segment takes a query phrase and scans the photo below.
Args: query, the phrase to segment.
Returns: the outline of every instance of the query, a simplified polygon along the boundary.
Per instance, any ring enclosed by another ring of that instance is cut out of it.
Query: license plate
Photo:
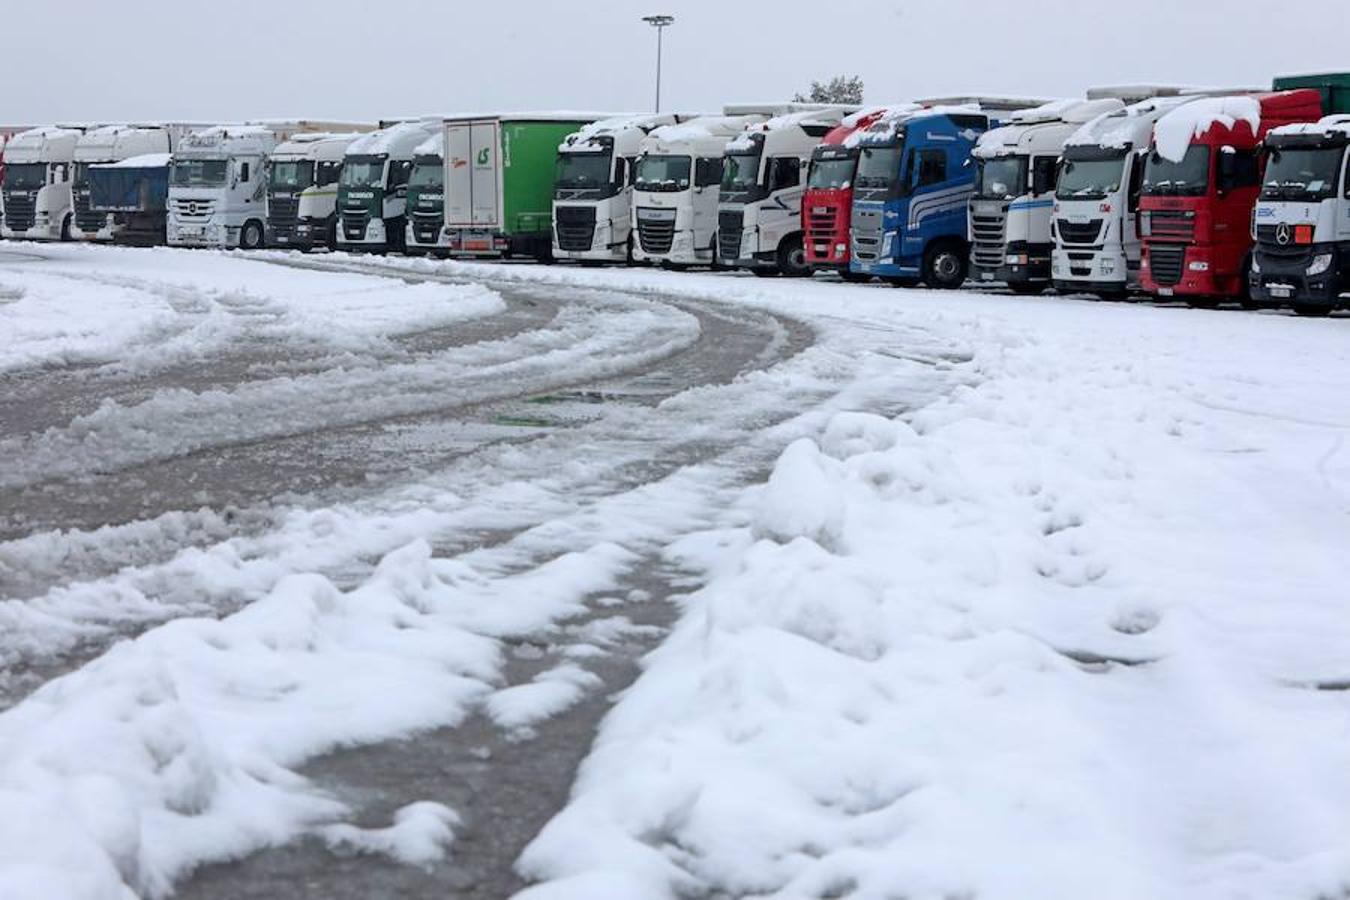
[[[993,281],[994,277],[993,273],[985,272],[981,274],[981,279],[987,281]]]
[[[274,238],[275,242],[280,244],[289,242],[289,238],[285,236],[275,236]]]
[[[1272,296],[1280,298],[1290,298],[1293,294],[1293,287],[1288,285],[1278,284],[1272,284],[1267,286],[1268,291]]]
[[[1157,293],[1161,296],[1169,297],[1174,296],[1175,292],[1173,288],[1167,287],[1163,287],[1158,289]]]
[[[828,207],[814,207],[812,211],[815,214],[826,214],[830,211]]]
[[[859,265],[859,269],[863,271],[870,271],[872,268],[872,263],[862,262]]]

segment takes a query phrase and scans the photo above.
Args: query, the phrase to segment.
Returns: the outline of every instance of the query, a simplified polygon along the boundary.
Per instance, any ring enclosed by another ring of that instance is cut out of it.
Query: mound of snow
[[[1179,162],[1183,159],[1192,140],[1203,135],[1216,125],[1231,129],[1240,121],[1246,121],[1254,134],[1260,133],[1261,107],[1257,99],[1247,96],[1226,96],[1197,99],[1179,106],[1160,119],[1154,127],[1154,140],[1159,154],[1170,161]]]

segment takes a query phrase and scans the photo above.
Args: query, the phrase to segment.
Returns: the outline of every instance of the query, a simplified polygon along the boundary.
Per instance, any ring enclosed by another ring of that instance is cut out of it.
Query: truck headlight
[[[1005,260],[1007,265],[1028,265],[1028,254],[1008,254]]]
[[[1258,274],[1261,272],[1261,268],[1258,256],[1254,254],[1251,259],[1250,272]]]
[[[1206,272],[1210,270],[1210,265],[1208,261],[1193,261],[1188,264],[1188,270],[1195,272]]]
[[[1151,237],[1151,212],[1140,212],[1138,218],[1138,232],[1141,237]]]
[[[1306,270],[1308,276],[1315,276],[1323,274],[1331,267],[1333,256],[1330,252],[1314,255]]]
[[[891,255],[894,242],[896,236],[895,232],[885,232],[881,253],[882,257],[888,257]]]

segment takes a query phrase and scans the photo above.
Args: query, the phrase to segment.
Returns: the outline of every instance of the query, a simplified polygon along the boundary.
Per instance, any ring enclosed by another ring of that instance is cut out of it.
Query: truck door
[[[444,185],[444,207],[446,224],[452,227],[470,227],[473,223],[472,178],[471,162],[473,158],[470,123],[454,123],[445,126]]]
[[[470,161],[472,204],[472,224],[477,228],[496,228],[500,226],[500,208],[499,186],[500,156],[499,128],[496,120],[471,123],[471,144],[473,156]]]
[[[717,220],[717,210],[720,194],[720,185],[722,178],[722,158],[695,158],[694,185],[690,193],[693,209],[694,250],[698,251],[712,246]]]

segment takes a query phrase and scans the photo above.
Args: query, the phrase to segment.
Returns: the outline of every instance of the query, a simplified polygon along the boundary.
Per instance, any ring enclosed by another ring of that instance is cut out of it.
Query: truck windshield
[[[1189,147],[1181,161],[1175,162],[1164,157],[1155,150],[1150,153],[1146,162],[1142,190],[1143,195],[1203,196],[1207,189],[1210,152],[1208,146],[1194,145]]]
[[[856,188],[863,190],[888,190],[898,178],[902,148],[898,146],[865,148],[861,151],[856,170]]]
[[[314,163],[310,161],[272,161],[270,171],[270,186],[274,189],[285,189],[302,190],[313,184]]]
[[[344,187],[379,187],[383,185],[385,164],[385,158],[376,156],[351,156],[345,159],[340,179],[340,185]]]
[[[1081,160],[1067,160],[1063,163],[1055,195],[1062,200],[1085,199],[1104,199],[1119,191],[1125,176],[1124,156],[1107,159]]]
[[[439,189],[443,187],[443,160],[438,157],[432,158],[417,158],[409,182],[409,187]]]
[[[29,190],[44,187],[46,178],[46,165],[41,163],[9,164],[4,167],[4,188],[11,190]]]
[[[979,162],[975,194],[980,198],[1006,200],[1021,196],[1026,190],[1026,180],[1028,161],[1027,156],[1005,156],[984,159]]]
[[[761,155],[757,153],[733,153],[725,155],[722,177],[721,188],[723,199],[736,200],[738,196],[754,193],[759,185],[759,172]]]
[[[183,187],[216,187],[224,185],[227,177],[228,161],[224,159],[188,159],[174,161],[172,171],[172,185]]]
[[[852,183],[857,166],[857,157],[849,157],[840,159],[816,160],[811,163],[808,179],[808,187],[822,189],[848,189]]]
[[[687,156],[649,155],[640,158],[637,164],[634,186],[638,191],[669,192],[677,192],[687,189],[690,185],[691,158]]]
[[[1332,197],[1339,180],[1340,164],[1346,149],[1342,147],[1328,148],[1291,148],[1275,149],[1270,152],[1261,195],[1263,199],[1317,201]]]
[[[588,153],[563,153],[558,156],[556,167],[555,188],[572,191],[591,191],[602,190],[608,186],[611,180],[612,156],[609,152],[592,152]]]

